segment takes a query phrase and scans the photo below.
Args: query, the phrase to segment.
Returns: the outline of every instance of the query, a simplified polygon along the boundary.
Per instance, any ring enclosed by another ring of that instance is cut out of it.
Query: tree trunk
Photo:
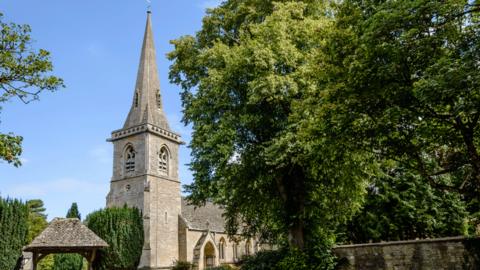
[[[277,179],[277,189],[283,202],[286,216],[285,219],[286,224],[291,224],[288,228],[288,239],[290,246],[303,250],[305,246],[305,223],[304,216],[306,195],[305,182],[305,176],[302,169],[298,166],[295,165],[288,170],[281,179]]]
[[[303,250],[305,246],[304,231],[303,221],[298,223],[300,224],[296,224],[289,228],[289,244],[294,247],[299,248],[297,249]]]

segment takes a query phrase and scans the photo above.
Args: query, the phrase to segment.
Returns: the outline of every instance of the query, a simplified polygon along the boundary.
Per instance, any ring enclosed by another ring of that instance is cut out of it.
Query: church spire
[[[129,113],[123,128],[128,128],[139,125],[146,124],[150,124],[166,130],[170,130],[167,119],[164,113],[162,104],[156,57],[151,24],[151,12],[147,11],[147,19],[140,60],[132,105]]]

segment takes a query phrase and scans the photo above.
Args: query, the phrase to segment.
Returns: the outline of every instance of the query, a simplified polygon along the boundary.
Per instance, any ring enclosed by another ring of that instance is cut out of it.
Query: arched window
[[[234,260],[238,260],[238,245],[239,244],[235,243],[233,245],[233,254]]]
[[[225,239],[223,238],[221,238],[219,244],[219,259],[224,260],[225,258]]]
[[[138,107],[139,101],[139,96],[138,92],[135,92],[135,96],[134,101],[135,107]]]
[[[162,147],[159,153],[159,168],[160,174],[164,175],[168,175],[168,167],[169,163],[168,161],[169,157],[168,150],[165,148],[167,147]]]
[[[125,171],[127,172],[131,172],[135,171],[135,152],[132,146],[130,145],[126,148],[125,155]]]

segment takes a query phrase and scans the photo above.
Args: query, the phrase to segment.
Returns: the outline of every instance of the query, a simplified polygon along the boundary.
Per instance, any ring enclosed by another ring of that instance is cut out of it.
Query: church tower
[[[178,175],[178,152],[179,146],[182,142],[179,135],[171,131],[167,119],[163,110],[151,23],[151,13],[148,11],[146,26],[137,77],[130,111],[122,129],[113,131],[110,140],[114,146],[113,175],[111,181],[110,191],[107,197],[107,207],[126,205],[139,208],[143,214],[145,237],[145,242],[139,267],[143,269],[168,269],[179,256],[178,243],[178,220],[181,210],[180,183]]]

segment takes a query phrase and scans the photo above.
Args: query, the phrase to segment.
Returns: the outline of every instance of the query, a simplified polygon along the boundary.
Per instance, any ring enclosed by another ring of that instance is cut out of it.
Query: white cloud
[[[219,0],[204,0],[200,3],[199,7],[203,9],[212,8],[216,7],[223,1]]]
[[[20,182],[6,190],[5,194],[12,197],[29,198],[38,197],[42,197],[46,196],[50,194],[61,193],[65,194],[72,193],[72,194],[77,193],[91,194],[92,193],[99,192],[104,193],[104,183],[97,184],[93,182],[87,181],[83,181],[71,178],[64,178],[60,179],[48,181],[28,182]]]

